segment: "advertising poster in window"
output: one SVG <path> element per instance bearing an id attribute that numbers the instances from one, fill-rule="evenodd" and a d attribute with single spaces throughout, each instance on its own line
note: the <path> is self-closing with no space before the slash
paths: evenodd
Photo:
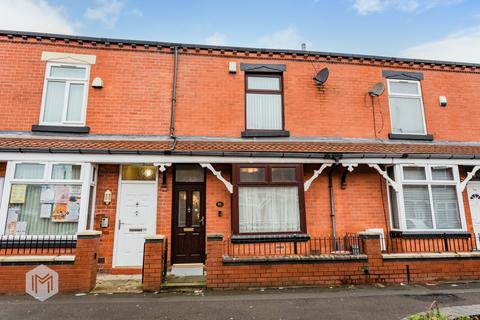
<path id="1" fill-rule="evenodd" d="M 41 204 L 40 213 L 40 218 L 44 218 L 49 219 L 51 218 L 52 208 L 53 205 L 49 203 L 43 203 Z"/>
<path id="2" fill-rule="evenodd" d="M 80 210 L 80 200 L 81 186 L 55 186 L 55 192 L 53 208 L 51 215 L 51 222 L 78 222 L 79 218 Z"/>
<path id="3" fill-rule="evenodd" d="M 69 196 L 69 186 L 61 185 L 57 185 L 55 186 L 54 203 L 57 204 L 65 204 L 68 202 Z"/>
<path id="4" fill-rule="evenodd" d="M 27 185 L 13 185 L 12 184 L 11 189 L 10 203 L 15 204 L 21 204 L 25 203 L 25 201 Z"/>
<path id="5" fill-rule="evenodd" d="M 49 204 L 54 203 L 55 195 L 55 190 L 54 186 L 50 185 L 42 185 L 40 200 L 41 203 L 44 204 Z"/>
<path id="6" fill-rule="evenodd" d="M 18 218 L 19 210 L 20 212 L 19 208 L 10 207 L 8 210 L 7 214 L 6 233 L 8 235 L 15 235 L 16 233 L 16 226 Z"/>

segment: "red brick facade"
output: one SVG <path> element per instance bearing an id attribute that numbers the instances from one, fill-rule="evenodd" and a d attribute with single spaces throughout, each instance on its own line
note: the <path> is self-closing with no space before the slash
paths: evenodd
<path id="1" fill-rule="evenodd" d="M 102 232 L 98 247 L 98 269 L 105 272 L 141 272 L 141 268 L 117 270 L 113 264 L 121 166 L 135 164 L 156 165 L 164 171 L 159 171 L 156 199 L 156 234 L 168 238 L 167 263 L 171 264 L 172 226 L 175 166 L 180 163 L 211 164 L 227 182 L 223 182 L 209 170 L 205 168 L 205 234 L 220 233 L 227 242 L 232 236 L 232 214 L 235 194 L 228 192 L 228 184 L 233 181 L 232 164 L 237 163 L 300 163 L 306 182 L 323 163 L 336 165 L 332 182 L 337 235 L 342 235 L 381 228 L 388 237 L 392 225 L 385 177 L 369 164 L 378 164 L 383 171 L 387 164 L 437 164 L 459 166 L 461 181 L 478 165 L 480 133 L 478 127 L 480 92 L 480 66 L 347 55 L 334 56 L 313 52 L 265 51 L 237 48 L 212 48 L 190 45 L 179 45 L 174 122 L 171 118 L 174 59 L 174 44 L 109 41 L 98 39 L 22 34 L 0 32 L 0 77 L 4 84 L 0 91 L 0 176 L 5 176 L 9 164 L 13 166 L 13 161 L 76 162 L 98 165 L 93 228 Z M 314 285 L 373 282 L 404 282 L 406 262 L 382 259 L 377 242 L 368 253 L 368 261 L 360 261 L 308 264 L 223 265 L 220 242 L 206 242 L 205 248 L 209 287 L 222 288 L 255 286 Z M 43 52 L 94 55 L 96 62 L 91 66 L 85 126 L 90 128 L 89 134 L 32 133 L 32 125 L 39 125 L 46 64 L 41 58 Z M 241 63 L 286 65 L 283 75 L 283 112 L 284 128 L 290 137 L 241 138 L 245 127 L 245 72 L 240 70 Z M 385 70 L 422 73 L 421 86 L 427 133 L 433 135 L 433 141 L 392 140 L 388 93 L 372 99 L 367 93 L 375 83 L 387 81 L 381 73 Z M 311 238 L 333 235 L 328 175 L 330 166 L 314 180 L 304 195 L 306 234 Z M 432 260 L 408 261 L 411 281 L 427 281 L 478 277 L 476 260 L 463 259 L 437 264 Z M 144 277 L 146 290 L 156 291 L 160 283 L 156 282 L 160 259 L 149 251 L 161 249 L 164 244 L 147 244 L 145 256 L 150 262 Z M 465 224 L 462 233 L 474 232 L 467 191 L 462 190 Z M 311 79 L 319 69 L 329 67 L 330 76 L 325 85 L 319 86 Z M 103 78 L 104 88 L 92 88 L 90 84 L 95 77 Z M 446 96 L 449 102 L 445 108 L 439 106 L 439 96 Z M 236 62 L 237 73 L 228 72 L 228 62 Z M 111 192 L 111 202 L 105 205 L 104 198 L 107 190 Z M 108 218 L 108 226 L 100 226 L 103 218 Z M 361 271 L 364 266 L 370 267 L 369 275 Z M 460 267 L 466 272 L 455 276 Z M 54 266 L 61 272 L 65 266 Z"/>

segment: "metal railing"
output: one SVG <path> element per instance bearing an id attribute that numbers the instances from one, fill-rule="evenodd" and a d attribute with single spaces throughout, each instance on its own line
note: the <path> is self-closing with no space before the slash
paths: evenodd
<path id="1" fill-rule="evenodd" d="M 437 235 L 409 236 L 407 237 L 403 236 L 388 236 L 383 239 L 386 247 L 385 250 L 388 253 L 431 253 L 454 252 L 452 253 L 461 252 L 470 252 L 479 250 L 477 243 L 480 243 L 480 234 L 477 235 L 473 234 L 460 235 L 442 234 Z"/>
<path id="2" fill-rule="evenodd" d="M 305 239 L 297 239 L 295 236 L 290 239 L 281 241 L 274 240 L 270 241 L 266 240 L 261 242 L 250 242 L 236 243 L 228 239 L 224 242 L 224 247 L 223 254 L 232 257 L 270 257 L 293 256 L 309 256 L 332 255 L 358 255 L 363 252 L 360 239 L 355 235 L 346 235 L 338 238 L 325 237 Z"/>
<path id="3" fill-rule="evenodd" d="M 50 255 L 73 254 L 76 248 L 76 235 L 59 235 L 57 236 L 0 236 L 0 255 Z"/>

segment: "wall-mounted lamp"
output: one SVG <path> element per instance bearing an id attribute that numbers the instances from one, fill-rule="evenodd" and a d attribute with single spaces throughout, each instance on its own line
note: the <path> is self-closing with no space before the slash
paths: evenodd
<path id="1" fill-rule="evenodd" d="M 106 190 L 104 193 L 104 197 L 103 201 L 105 205 L 109 205 L 112 201 L 112 192 L 110 190 Z"/>
<path id="2" fill-rule="evenodd" d="M 103 80 L 99 77 L 95 77 L 92 82 L 92 87 L 95 88 L 103 88 Z"/>

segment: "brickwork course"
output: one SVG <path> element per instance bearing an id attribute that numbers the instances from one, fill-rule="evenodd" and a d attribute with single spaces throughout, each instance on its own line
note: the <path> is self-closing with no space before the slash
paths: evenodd
<path id="1" fill-rule="evenodd" d="M 23 33 L 0 31 L 0 76 L 3 84 L 0 90 L 0 176 L 6 177 L 7 162 L 40 159 L 44 161 L 65 161 L 73 159 L 98 165 L 94 214 L 92 228 L 101 232 L 95 262 L 86 267 L 87 284 L 80 286 L 75 281 L 61 291 L 87 290 L 92 286 L 93 268 L 110 273 L 141 273 L 142 267 L 120 269 L 114 266 L 116 223 L 118 219 L 121 166 L 127 164 L 166 165 L 158 175 L 156 199 L 155 235 L 164 235 L 166 242 L 146 242 L 143 269 L 145 291 L 159 291 L 163 262 L 172 265 L 172 231 L 176 164 L 194 159 L 211 164 L 228 183 L 234 180 L 233 163 L 301 163 L 304 181 L 310 179 L 323 162 L 338 165 L 331 176 L 337 235 L 354 234 L 370 229 L 382 229 L 388 238 L 392 226 L 386 178 L 367 164 L 379 164 L 381 170 L 394 163 L 450 164 L 459 167 L 460 181 L 472 178 L 471 170 L 480 164 L 480 132 L 478 126 L 480 115 L 480 65 L 301 51 L 219 47 Z M 219 178 L 206 168 L 205 185 L 205 234 L 222 234 L 223 241 L 205 241 L 205 260 L 208 287 L 217 289 L 296 285 L 333 285 L 357 283 L 398 283 L 406 281 L 406 265 L 412 282 L 480 279 L 479 257 L 434 259 L 384 259 L 378 240 L 366 240 L 365 257 L 342 261 L 311 263 L 234 264 L 225 262 L 223 244 L 234 236 L 235 196 Z M 32 132 L 32 127 L 39 124 L 45 76 L 46 61 L 40 60 L 43 52 L 95 55 L 96 63 L 91 65 L 85 126 L 91 130 L 86 134 Z M 285 64 L 282 76 L 284 130 L 290 132 L 288 137 L 242 138 L 246 125 L 245 72 L 239 67 L 243 64 Z M 424 79 L 420 81 L 427 134 L 434 138 L 425 140 L 392 139 L 388 92 L 372 99 L 367 93 L 376 82 L 386 83 L 383 70 L 421 73 Z M 304 193 L 306 232 L 311 239 L 332 235 L 330 192 L 327 167 Z M 463 234 L 475 232 L 467 191 L 462 189 L 461 197 L 465 219 Z M 171 124 L 174 59 L 174 46 L 178 49 L 175 113 Z M 77 266 L 85 258 L 77 255 L 74 266 L 52 266 L 59 274 L 78 274 Z M 331 74 L 325 85 L 319 86 L 311 78 L 325 66 Z M 5 276 L 28 268 L 1 265 L 0 273 Z M 90 87 L 95 77 L 101 77 L 105 85 L 100 89 Z M 18 291 L 21 283 L 5 283 L 5 290 Z M 448 97 L 447 107 L 439 106 L 439 95 Z M 228 72 L 228 62 L 236 62 L 237 73 Z M 111 192 L 111 201 L 105 204 L 106 191 Z M 348 168 L 348 159 L 361 162 Z M 83 242 L 79 240 L 77 250 L 80 255 Z M 100 225 L 106 217 L 109 226 Z M 165 244 L 168 255 L 163 255 Z"/>

